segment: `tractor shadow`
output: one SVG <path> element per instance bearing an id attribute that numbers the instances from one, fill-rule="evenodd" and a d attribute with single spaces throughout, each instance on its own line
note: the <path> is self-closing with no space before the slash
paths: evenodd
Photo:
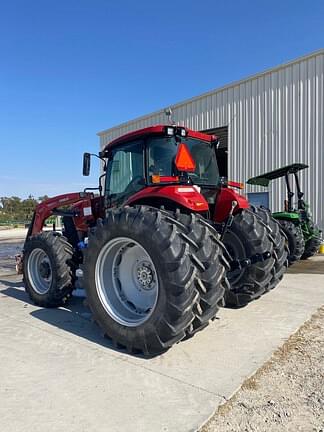
<path id="1" fill-rule="evenodd" d="M 324 274 L 324 255 L 317 255 L 315 256 L 310 258 L 306 260 L 301 260 L 295 263 L 289 267 L 287 273 L 292 274 Z"/>
<path id="2" fill-rule="evenodd" d="M 72 296 L 67 305 L 63 307 L 50 309 L 41 308 L 31 311 L 30 314 L 33 318 L 37 319 L 88 341 L 118 353 L 147 360 L 154 356 L 145 356 L 141 353 L 128 353 L 123 347 L 115 346 L 112 341 L 103 335 L 101 330 L 97 324 L 92 320 L 92 316 L 89 308 L 85 306 L 84 298 Z M 24 303 L 26 305 L 35 306 L 29 298 L 24 289 L 23 281 L 0 279 L 0 283 L 6 287 L 0 291 L 0 295 L 5 295 Z"/>

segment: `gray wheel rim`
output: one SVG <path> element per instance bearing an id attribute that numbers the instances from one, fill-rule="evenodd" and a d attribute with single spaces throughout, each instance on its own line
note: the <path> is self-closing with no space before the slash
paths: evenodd
<path id="1" fill-rule="evenodd" d="M 52 282 L 52 268 L 50 260 L 48 256 L 43 249 L 35 248 L 30 254 L 28 259 L 27 266 L 28 279 L 34 290 L 37 294 L 42 295 L 46 294 L 49 290 Z"/>
<path id="2" fill-rule="evenodd" d="M 96 290 L 102 305 L 111 318 L 120 324 L 129 327 L 136 327 L 148 320 L 154 310 L 158 300 L 159 286 L 157 274 L 155 267 L 151 258 L 148 253 L 138 242 L 126 237 L 118 237 L 107 242 L 100 252 L 96 261 L 95 274 L 95 278 Z"/>

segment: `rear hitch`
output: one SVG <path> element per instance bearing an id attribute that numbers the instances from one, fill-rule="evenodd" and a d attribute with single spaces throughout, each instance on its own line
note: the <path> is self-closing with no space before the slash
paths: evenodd
<path id="1" fill-rule="evenodd" d="M 250 266 L 258 262 L 262 262 L 270 258 L 272 254 L 268 251 L 265 252 L 261 254 L 256 254 L 242 260 L 230 260 L 230 271 L 236 270 L 240 270 Z"/>

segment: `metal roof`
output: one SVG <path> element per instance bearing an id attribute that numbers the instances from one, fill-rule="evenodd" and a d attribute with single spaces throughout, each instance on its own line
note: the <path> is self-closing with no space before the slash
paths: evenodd
<path id="1" fill-rule="evenodd" d="M 264 186 L 265 187 L 269 186 L 270 181 L 276 179 L 280 178 L 286 176 L 284 175 L 294 174 L 304 169 L 309 168 L 309 165 L 301 163 L 294 163 L 274 170 L 248 179 L 247 184 Z"/>
<path id="2" fill-rule="evenodd" d="M 295 59 L 266 70 L 262 72 L 252 75 L 240 80 L 235 81 L 231 83 L 210 91 L 204 93 L 198 96 L 193 97 L 185 100 L 181 102 L 171 105 L 173 109 L 175 109 L 192 102 L 231 88 L 253 80 L 285 68 L 302 61 L 307 60 L 320 54 L 324 54 L 324 47 L 318 50 L 304 56 L 299 57 Z M 144 119 L 148 119 L 151 117 L 164 113 L 165 108 L 158 110 L 146 115 L 140 116 L 136 118 L 129 121 L 124 122 L 110 128 L 101 131 L 96 134 L 99 136 L 105 135 L 108 132 L 110 132 L 115 129 L 120 128 L 127 125 L 130 125 Z"/>

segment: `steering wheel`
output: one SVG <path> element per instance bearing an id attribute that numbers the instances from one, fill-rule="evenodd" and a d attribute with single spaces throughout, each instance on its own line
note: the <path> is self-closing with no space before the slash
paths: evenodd
<path id="1" fill-rule="evenodd" d="M 134 192 L 138 192 L 138 188 L 137 190 L 136 186 L 139 186 L 139 181 L 143 179 L 143 177 L 139 175 L 136 175 L 127 186 L 125 189 L 124 193 L 127 194 Z"/>

